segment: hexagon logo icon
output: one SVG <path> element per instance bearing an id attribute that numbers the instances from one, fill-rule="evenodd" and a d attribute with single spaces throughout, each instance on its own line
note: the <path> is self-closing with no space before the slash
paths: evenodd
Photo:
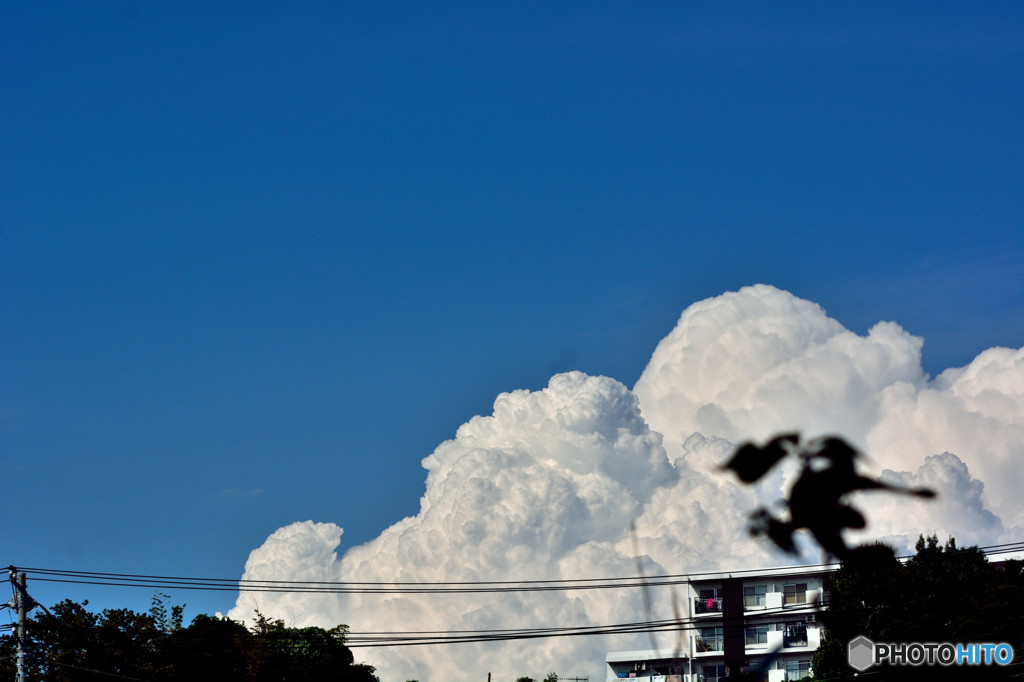
<path id="1" fill-rule="evenodd" d="M 859 672 L 867 669 L 874 663 L 874 643 L 862 635 L 848 642 L 848 662 L 850 666 Z"/>

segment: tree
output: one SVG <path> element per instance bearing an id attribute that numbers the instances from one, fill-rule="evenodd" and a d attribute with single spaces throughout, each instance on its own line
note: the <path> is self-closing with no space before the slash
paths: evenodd
<path id="1" fill-rule="evenodd" d="M 1024 647 L 1024 572 L 1018 561 L 999 566 L 990 565 L 978 547 L 958 548 L 952 537 L 941 547 L 936 536 L 922 537 L 917 542 L 915 555 L 904 564 L 897 560 L 891 548 L 878 544 L 850 551 L 830 583 L 830 605 L 823 618 L 828 629 L 828 637 L 814 655 L 812 666 L 816 679 L 829 679 L 851 675 L 854 671 L 847 665 L 847 645 L 850 640 L 862 635 L 876 642 L 1008 643 L 1018 652 Z M 956 667 L 927 666 L 919 668 L 906 667 L 874 670 L 879 680 L 962 679 L 966 670 Z M 1003 679 L 1007 671 L 1001 668 L 970 668 L 971 679 Z"/>
<path id="2" fill-rule="evenodd" d="M 271 620 L 259 615 L 253 630 L 254 647 L 258 666 L 252 679 L 256 682 L 283 681 L 347 680 L 354 658 L 349 648 L 343 644 L 347 626 L 339 626 L 328 631 L 318 627 L 286 628 L 281 620 Z"/>
<path id="3" fill-rule="evenodd" d="M 158 628 L 164 631 L 168 632 L 181 629 L 183 620 L 183 614 L 185 605 L 172 605 L 168 615 L 166 600 L 170 600 L 170 596 L 161 592 L 155 592 L 151 602 L 151 607 L 148 613 Z"/>
<path id="4" fill-rule="evenodd" d="M 97 615 L 85 609 L 88 602 L 79 603 L 65 600 L 27 620 L 27 645 L 26 665 L 29 678 L 51 682 L 77 682 L 99 679 L 98 675 L 117 675 L 157 681 L 166 679 L 167 673 L 159 652 L 164 635 L 148 614 L 139 614 L 126 609 L 108 609 Z M 13 653 L 15 645 L 13 636 L 8 636 L 0 647 L 2 654 Z M 6 668 L 0 668 L 1 674 L 7 674 Z"/>
<path id="5" fill-rule="evenodd" d="M 891 547 L 880 543 L 853 550 L 829 582 L 829 609 L 822 615 L 828 635 L 814 654 L 811 667 L 817 679 L 827 679 L 848 675 L 853 671 L 847 664 L 847 643 L 858 636 L 863 635 L 874 641 L 895 641 L 897 634 L 895 630 L 902 586 L 902 566 Z"/>
<path id="6" fill-rule="evenodd" d="M 243 682 L 249 679 L 249 654 L 251 634 L 243 624 L 224 618 L 216 618 L 203 614 L 196 616 L 188 627 L 171 632 L 165 647 L 166 657 L 173 671 L 173 680 L 201 682 Z"/>
<path id="7" fill-rule="evenodd" d="M 293 682 L 379 682 L 372 666 L 354 663 L 354 657 L 344 642 L 348 626 L 340 625 L 327 631 L 319 627 L 288 628 L 282 622 L 259 615 L 252 629 L 231 620 L 198 615 L 187 628 L 182 628 L 173 609 L 169 618 L 163 601 L 166 595 L 156 595 L 151 613 L 141 614 L 125 609 L 109 609 L 98 615 L 87 611 L 86 604 L 66 600 L 27 622 L 29 644 L 27 660 L 29 679 L 51 682 L 83 682 L 118 677 L 160 682 Z M 14 636 L 0 637 L 0 677 L 14 678 Z"/>
<path id="8" fill-rule="evenodd" d="M 65 600 L 53 606 L 52 611 L 27 620 L 28 645 L 25 662 L 29 679 L 44 679 L 56 682 L 70 682 L 82 678 L 81 674 L 76 674 L 75 670 L 91 667 L 95 648 L 92 634 L 98 622 L 98 616 L 85 609 L 86 602 L 79 604 L 70 600 Z M 4 662 L 12 662 L 16 644 L 13 636 L 4 637 Z M 13 663 L 10 670 L 3 670 L 3 674 L 13 676 Z"/>
<path id="9" fill-rule="evenodd" d="M 168 672 L 162 662 L 161 649 L 167 633 L 157 627 L 151 616 L 135 612 L 129 609 L 107 609 L 102 612 L 95 632 L 95 653 L 92 658 L 92 666 L 107 673 L 149 680 L 166 678 Z"/>

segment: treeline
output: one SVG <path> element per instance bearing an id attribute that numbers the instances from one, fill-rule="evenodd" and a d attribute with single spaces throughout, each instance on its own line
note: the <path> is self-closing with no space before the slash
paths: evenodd
<path id="1" fill-rule="evenodd" d="M 169 615 L 161 598 L 155 596 L 153 609 L 144 614 L 125 609 L 107 609 L 98 614 L 88 611 L 86 602 L 62 601 L 47 612 L 38 611 L 28 620 L 26 668 L 30 682 L 95 682 L 129 678 L 146 682 L 271 682 L 325 681 L 340 682 L 379 682 L 372 666 L 355 663 L 350 649 L 344 644 L 347 626 L 340 625 L 327 631 L 319 627 L 287 628 L 282 621 L 259 616 L 252 627 L 227 619 L 198 614 L 188 627 L 181 627 L 181 607 L 173 607 Z M 14 679 L 16 642 L 12 634 L 0 639 L 0 679 Z"/>
<path id="2" fill-rule="evenodd" d="M 852 551 L 830 581 L 828 610 L 823 614 L 828 636 L 812 659 L 815 680 L 846 679 L 855 672 L 848 664 L 848 641 L 862 635 L 875 642 L 966 643 L 1008 643 L 1014 648 L 1016 663 L 1009 668 L 963 666 L 875 667 L 868 670 L 876 682 L 918 680 L 971 679 L 1006 679 L 1024 672 L 1024 564 L 1018 561 L 991 564 L 979 547 L 958 548 L 952 537 L 942 546 L 935 535 L 918 539 L 915 555 L 904 563 L 898 560 L 890 547 L 879 543 Z"/>

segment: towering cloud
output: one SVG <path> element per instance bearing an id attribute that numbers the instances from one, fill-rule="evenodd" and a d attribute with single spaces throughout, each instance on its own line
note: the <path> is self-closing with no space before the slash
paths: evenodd
<path id="1" fill-rule="evenodd" d="M 248 558 L 244 578 L 373 582 L 565 579 L 636 574 L 633 534 L 649 571 L 678 573 L 698 569 L 748 567 L 789 561 L 745 535 L 746 513 L 756 505 L 781 498 L 791 473 L 778 473 L 754 489 L 742 487 L 716 469 L 739 440 L 764 438 L 781 430 L 799 429 L 807 436 L 838 432 L 870 452 L 875 473 L 908 484 L 933 486 L 943 497 L 929 509 L 923 502 L 864 496 L 872 531 L 905 548 L 922 532 L 953 533 L 962 544 L 1018 537 L 1024 518 L 1008 493 L 1021 487 L 1019 467 L 1013 465 L 1024 453 L 1024 360 L 1023 352 L 992 348 L 969 365 L 929 381 L 919 363 L 922 342 L 893 323 L 878 323 L 864 338 L 845 329 L 817 305 L 762 284 L 692 305 L 658 347 L 632 392 L 616 380 L 573 372 L 554 376 L 545 390 L 501 394 L 488 417 L 474 417 L 422 462 L 428 473 L 419 513 L 383 531 L 377 539 L 336 557 L 342 529 L 331 523 L 300 522 L 277 531 Z M 241 595 L 231 617 L 248 620 L 255 609 L 302 625 L 348 623 L 354 631 L 471 630 L 616 623 L 645 619 L 641 596 L 634 590 L 457 595 L 339 595 L 330 599 L 288 594 Z M 551 670 L 599 673 L 605 650 L 646 646 L 646 639 L 579 637 L 512 643 L 360 650 L 386 680 L 484 677 L 490 669 L 537 676 Z M 654 617 L 671 617 L 670 594 L 656 593 Z"/>
<path id="2" fill-rule="evenodd" d="M 877 323 L 865 338 L 848 331 L 815 304 L 762 284 L 692 305 L 682 315 L 675 329 L 661 342 L 634 389 L 649 425 L 664 434 L 667 444 L 680 444 L 693 432 L 734 441 L 765 438 L 781 430 L 797 429 L 808 434 L 838 433 L 863 446 L 869 429 L 878 420 L 882 390 L 897 383 L 920 388 L 926 381 L 919 362 L 922 342 L 892 323 Z"/>
<path id="3" fill-rule="evenodd" d="M 868 433 L 867 448 L 881 466 L 897 470 L 919 466 L 928 456 L 949 451 L 965 463 L 972 474 L 985 482 L 985 490 L 981 497 L 985 504 L 1009 526 L 1024 527 L 1024 509 L 1018 499 L 1024 485 L 1024 383 L 1024 349 L 992 348 L 982 353 L 966 367 L 946 370 L 926 386 L 898 382 L 886 387 L 881 393 L 879 417 Z"/>

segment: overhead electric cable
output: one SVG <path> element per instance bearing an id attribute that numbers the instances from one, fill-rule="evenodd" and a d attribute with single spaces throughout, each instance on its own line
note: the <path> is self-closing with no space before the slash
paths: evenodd
<path id="1" fill-rule="evenodd" d="M 131 680 L 135 682 L 150 682 L 143 679 L 120 674 L 107 672 L 99 670 L 87 668 L 70 664 L 54 661 L 54 664 L 58 666 L 82 671 L 104 676 L 122 679 Z"/>
<path id="2" fill-rule="evenodd" d="M 348 633 L 344 643 L 351 648 L 485 642 L 552 637 L 671 632 L 700 630 L 701 626 L 722 628 L 723 634 L 732 631 L 732 627 L 721 625 L 719 620 L 684 618 L 609 625 L 499 630 L 374 633 Z M 806 606 L 791 608 L 771 614 L 769 618 L 759 618 L 734 627 L 748 629 L 755 625 L 782 625 L 791 624 L 794 618 L 819 613 L 824 604 L 813 603 Z"/>
<path id="3" fill-rule="evenodd" d="M 736 575 L 740 574 L 833 567 L 837 564 L 816 564 L 726 571 L 710 571 L 650 576 L 629 576 L 625 577 L 533 580 L 413 582 L 359 582 L 225 579 L 94 572 L 43 568 L 20 567 L 17 569 L 31 575 L 35 581 L 116 586 L 206 590 L 316 592 L 345 593 L 450 593 L 559 591 L 671 586 L 722 574 Z"/>
<path id="4" fill-rule="evenodd" d="M 345 594 L 459 594 L 521 592 L 571 591 L 668 587 L 719 576 L 742 576 L 748 574 L 783 573 L 795 570 L 838 569 L 838 563 L 821 563 L 734 570 L 717 570 L 649 576 L 535 580 L 466 581 L 413 582 L 405 581 L 383 582 L 308 581 L 231 579 L 115 573 L 27 567 L 16 569 L 31 575 L 34 581 L 103 586 L 212 591 L 314 593 Z M 1002 555 L 1024 551 L 1024 541 L 979 547 L 987 555 Z"/>

